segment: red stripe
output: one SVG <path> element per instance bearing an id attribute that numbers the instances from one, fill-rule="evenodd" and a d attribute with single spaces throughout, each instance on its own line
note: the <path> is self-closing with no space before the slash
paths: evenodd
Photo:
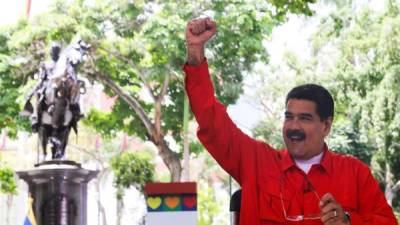
<path id="1" fill-rule="evenodd" d="M 196 182 L 181 182 L 179 183 L 147 183 L 145 186 L 145 194 L 147 195 L 162 194 L 196 194 L 197 191 Z"/>

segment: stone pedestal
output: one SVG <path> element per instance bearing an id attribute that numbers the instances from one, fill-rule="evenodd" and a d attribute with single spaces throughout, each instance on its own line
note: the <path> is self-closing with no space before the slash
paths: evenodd
<path id="1" fill-rule="evenodd" d="M 33 204 L 33 208 L 38 225 L 87 225 L 87 183 L 96 176 L 98 172 L 84 169 L 78 164 L 72 161 L 57 160 L 48 161 L 35 165 L 35 169 L 27 171 L 23 171 L 17 172 L 19 177 L 28 183 L 29 187 L 29 192 L 34 200 Z"/>

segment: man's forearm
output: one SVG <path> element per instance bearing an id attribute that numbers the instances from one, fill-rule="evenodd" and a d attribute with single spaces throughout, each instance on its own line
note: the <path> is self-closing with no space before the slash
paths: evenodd
<path id="1" fill-rule="evenodd" d="M 187 46 L 187 63 L 190 65 L 195 66 L 201 64 L 204 60 L 205 56 L 204 55 L 204 46 Z"/>

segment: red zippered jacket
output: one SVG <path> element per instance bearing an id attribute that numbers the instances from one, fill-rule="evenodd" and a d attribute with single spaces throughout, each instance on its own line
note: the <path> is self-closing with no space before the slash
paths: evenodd
<path id="1" fill-rule="evenodd" d="M 289 222 L 286 218 L 302 215 L 309 218 L 319 214 L 319 197 L 327 193 L 331 193 L 339 204 L 350 214 L 351 225 L 396 225 L 397 221 L 377 182 L 373 177 L 368 167 L 356 158 L 335 153 L 325 148 L 324 155 L 320 164 L 312 166 L 307 175 L 295 165 L 287 150 L 278 151 L 267 144 L 253 139 L 238 129 L 229 117 L 226 111 L 226 107 L 216 100 L 208 69 L 208 65 L 206 61 L 200 65 L 196 66 L 185 65 L 183 69 L 186 74 L 185 84 L 191 107 L 199 126 L 197 134 L 201 142 L 217 161 L 242 187 L 242 196 L 240 216 L 240 225 L 304 224 L 311 225 L 322 225 L 321 219 L 310 219 L 299 222 Z M 285 218 L 284 211 L 288 217 Z"/>

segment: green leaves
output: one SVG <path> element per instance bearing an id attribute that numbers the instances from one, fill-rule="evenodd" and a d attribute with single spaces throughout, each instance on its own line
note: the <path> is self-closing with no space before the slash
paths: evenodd
<path id="1" fill-rule="evenodd" d="M 37 69 L 40 61 L 45 60 L 48 56 L 47 52 L 51 42 L 56 41 L 61 42 L 65 45 L 76 37 L 80 37 L 93 45 L 92 55 L 95 68 L 102 72 L 134 95 L 140 92 L 138 88 L 129 88 L 134 84 L 140 87 L 146 83 L 150 83 L 151 92 L 156 96 L 160 90 L 160 85 L 166 74 L 172 74 L 175 78 L 182 79 L 181 67 L 185 59 L 184 29 L 188 21 L 206 11 L 213 15 L 219 26 L 218 34 L 209 47 L 211 53 L 208 57 L 212 60 L 213 71 L 219 78 L 215 81 L 218 97 L 226 104 L 234 103 L 242 91 L 242 75 L 245 71 L 249 71 L 257 60 L 267 60 L 267 55 L 262 43 L 263 38 L 268 36 L 274 26 L 281 20 L 273 15 L 270 4 L 265 1 L 258 0 L 238 1 L 200 1 L 195 4 L 191 1 L 164 1 L 154 2 L 117 0 L 113 1 L 74 1 L 68 4 L 62 1 L 56 1 L 49 12 L 41 15 L 30 21 L 22 21 L 17 25 L 2 32 L 0 40 L 1 44 L 1 50 L 10 60 L 1 59 L 0 68 L 2 72 L 1 82 L 19 77 L 24 80 L 11 83 L 1 83 L 2 87 L 10 92 L 13 85 L 17 87 L 25 84 L 28 77 L 32 76 Z M 309 1 L 301 3 L 301 1 L 272 1 L 271 3 L 282 11 L 299 13 L 308 8 Z M 169 86 L 170 93 L 180 93 L 173 98 L 181 98 L 185 93 L 177 91 L 183 86 L 181 82 L 173 81 Z M 165 115 L 176 118 L 166 120 L 174 123 L 183 116 L 176 113 Z M 2 103 L 9 108 L 17 109 L 21 106 Z M 180 129 L 172 124 L 164 124 L 172 129 Z M 16 109 L 9 116 L 15 117 Z M 118 114 L 122 118 L 130 115 Z M 170 130 L 174 133 L 179 133 L 179 130 Z M 22 94 L 15 90 L 15 95 Z M 164 110 L 170 112 L 174 110 Z"/>
<path id="2" fill-rule="evenodd" d="M 132 186 L 137 188 L 142 191 L 146 183 L 152 181 L 154 176 L 154 166 L 151 162 L 149 156 L 142 153 L 135 153 L 126 151 L 110 159 L 110 165 L 112 169 L 115 174 L 115 186 L 121 191 Z M 117 197 L 122 200 L 122 195 L 120 193 Z"/>
<path id="3" fill-rule="evenodd" d="M 146 140 L 147 138 L 146 134 L 147 132 L 144 126 L 137 115 L 134 113 L 124 101 L 117 99 L 114 107 L 113 108 L 113 112 L 109 113 L 102 112 L 93 108 L 88 114 L 82 121 L 84 124 L 92 127 L 98 132 L 106 137 L 110 138 L 116 136 L 117 132 L 122 131 L 130 135 L 134 135 L 143 139 Z M 145 107 L 145 109 L 150 110 L 150 106 Z"/>
<path id="4" fill-rule="evenodd" d="M 90 111 L 83 122 L 103 135 L 111 137 L 120 131 L 137 136 L 144 140 L 151 140 L 160 148 L 170 148 L 166 145 L 160 147 L 166 135 L 171 135 L 178 145 L 182 137 L 183 99 L 184 95 L 182 66 L 186 60 L 185 29 L 187 22 L 196 17 L 207 14 L 213 17 L 218 25 L 218 35 L 207 45 L 207 53 L 218 98 L 226 105 L 235 103 L 242 91 L 243 76 L 252 69 L 255 62 L 268 60 L 268 55 L 262 43 L 276 25 L 283 22 L 288 12 L 309 14 L 309 4 L 313 1 L 272 1 L 272 5 L 265 0 L 203 0 L 194 2 L 187 0 L 178 1 L 166 0 L 161 1 L 101 0 L 80 0 L 68 1 L 56 0 L 49 11 L 27 21 L 23 19 L 13 27 L 3 29 L 0 33 L 0 97 L 0 119 L 0 129 L 7 127 L 10 134 L 16 134 L 16 130 L 30 127 L 27 119 L 22 120 L 18 115 L 23 103 L 22 96 L 26 95 L 32 77 L 38 70 L 39 64 L 49 58 L 48 52 L 52 42 L 59 42 L 65 47 L 73 40 L 79 38 L 92 45 L 88 59 L 79 69 L 79 74 L 86 77 L 92 82 L 102 82 L 105 92 L 110 96 L 118 95 L 117 103 L 109 114 L 94 110 Z M 175 165 L 169 168 L 180 168 L 178 155 L 168 149 L 170 156 L 165 156 L 164 160 L 172 158 Z M 166 77 L 171 78 L 165 84 Z"/>
<path id="5" fill-rule="evenodd" d="M 199 213 L 198 224 L 200 225 L 223 224 L 224 224 L 224 221 L 219 220 L 217 215 L 219 215 L 223 209 L 222 210 L 222 205 L 226 204 L 227 203 L 222 203 L 221 200 L 217 201 L 217 195 L 216 191 L 205 182 L 203 183 L 202 183 L 199 189 L 198 198 L 198 209 Z"/>
<path id="6" fill-rule="evenodd" d="M 309 16 L 313 14 L 313 11 L 310 9 L 309 4 L 314 3 L 317 1 L 315 0 L 270 0 L 271 4 L 275 6 L 276 8 L 276 16 L 283 17 L 287 14 L 289 13 L 300 14 L 304 14 Z"/>
<path id="7" fill-rule="evenodd" d="M 383 186 L 389 187 L 400 179 L 400 144 L 400 116 L 399 112 L 400 108 L 400 17 L 398 13 L 394 13 L 400 8 L 400 4 L 387 1 L 385 11 L 374 10 L 367 7 L 358 7 L 357 11 L 353 11 L 349 3 L 343 4 L 329 16 L 322 19 L 315 34 L 312 39 L 314 58 L 307 62 L 299 64 L 296 58 L 288 57 L 285 66 L 289 67 L 290 71 L 299 76 L 289 78 L 283 84 L 283 79 L 267 78 L 267 84 L 265 88 L 267 95 L 262 98 L 273 99 L 268 106 L 272 105 L 277 98 L 273 98 L 275 91 L 282 96 L 296 84 L 312 82 L 319 83 L 328 88 L 335 98 L 335 121 L 328 141 L 329 147 L 339 152 L 353 155 L 372 166 L 374 174 Z M 267 119 L 266 125 L 259 125 L 256 130 L 258 135 L 264 134 L 268 139 L 276 142 L 270 125 L 277 117 L 273 115 Z M 393 207 L 399 207 L 398 195 L 393 201 Z"/>
<path id="8" fill-rule="evenodd" d="M 17 194 L 17 186 L 16 181 L 14 177 L 14 172 L 11 167 L 9 167 L 0 157 L 0 192 L 6 194 Z"/>

